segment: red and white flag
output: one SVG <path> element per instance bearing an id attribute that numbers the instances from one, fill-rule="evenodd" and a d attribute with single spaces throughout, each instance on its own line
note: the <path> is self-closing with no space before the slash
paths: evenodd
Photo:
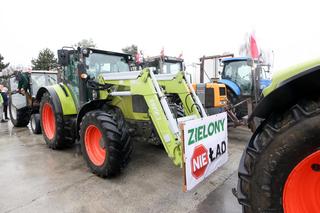
<path id="1" fill-rule="evenodd" d="M 137 65 L 138 63 L 138 65 L 142 63 L 143 63 L 143 60 L 142 51 L 140 51 L 140 54 L 138 50 L 136 54 L 135 55 L 135 60 Z"/>
<path id="2" fill-rule="evenodd" d="M 250 45 L 250 53 L 252 58 L 254 59 L 258 59 L 259 57 L 259 52 L 256 40 L 254 35 L 252 34 L 251 34 L 249 39 Z"/>
<path id="3" fill-rule="evenodd" d="M 164 57 L 164 47 L 162 47 L 160 54 L 161 57 Z"/>

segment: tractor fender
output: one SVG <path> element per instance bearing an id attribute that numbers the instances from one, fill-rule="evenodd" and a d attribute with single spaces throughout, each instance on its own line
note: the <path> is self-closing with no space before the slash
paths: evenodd
<path id="1" fill-rule="evenodd" d="M 291 77 L 290 77 L 279 83 L 275 89 L 264 97 L 263 96 L 259 103 L 254 110 L 252 114 L 249 118 L 249 122 L 253 120 L 256 117 L 262 119 L 266 119 L 274 112 L 283 112 L 287 110 L 297 103 L 298 100 L 310 98 L 319 97 L 320 86 L 319 82 L 320 76 L 320 65 L 305 70 Z"/>
<path id="2" fill-rule="evenodd" d="M 237 95 L 235 96 L 240 96 L 241 92 L 240 88 L 237 84 L 230 80 L 226 79 L 222 79 L 217 82 L 225 84 L 232 92 L 235 92 L 233 93 Z"/>
<path id="3" fill-rule="evenodd" d="M 42 87 L 38 90 L 36 97 L 36 99 L 40 102 L 42 97 L 44 93 L 48 92 L 50 95 L 57 110 L 61 108 L 61 113 L 64 115 L 75 115 L 77 114 L 77 110 L 76 105 L 70 92 L 68 88 L 68 87 L 61 83 L 54 85 L 50 86 Z"/>
<path id="4" fill-rule="evenodd" d="M 77 116 L 76 127 L 76 137 L 79 138 L 79 134 L 80 126 L 82 119 L 85 115 L 87 112 L 98 109 L 102 109 L 105 104 L 106 104 L 106 100 L 92 100 L 83 105 L 80 110 Z"/>

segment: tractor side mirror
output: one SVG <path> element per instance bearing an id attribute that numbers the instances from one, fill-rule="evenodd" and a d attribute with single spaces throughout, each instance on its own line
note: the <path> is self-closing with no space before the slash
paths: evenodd
<path id="1" fill-rule="evenodd" d="M 86 48 L 84 48 L 83 50 L 82 48 L 82 53 L 84 57 L 89 57 L 90 53 L 90 50 Z"/>
<path id="2" fill-rule="evenodd" d="M 69 54 L 68 50 L 63 49 L 59 49 L 61 50 L 58 50 L 58 64 L 62 66 L 67 66 L 69 63 Z"/>

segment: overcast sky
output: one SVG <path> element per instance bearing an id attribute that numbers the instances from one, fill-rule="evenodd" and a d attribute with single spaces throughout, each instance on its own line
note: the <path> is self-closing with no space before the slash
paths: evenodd
<path id="1" fill-rule="evenodd" d="M 13 65 L 30 65 L 31 59 L 37 57 L 39 51 L 47 47 L 54 51 L 63 46 L 73 44 L 84 38 L 92 38 L 98 48 L 115 51 L 120 51 L 125 45 L 136 44 L 149 56 L 159 54 L 162 47 L 164 47 L 166 55 L 178 56 L 182 50 L 186 63 L 198 62 L 198 58 L 203 55 L 212 55 L 227 52 L 238 54 L 239 45 L 243 42 L 245 34 L 254 30 L 257 38 L 258 45 L 265 49 L 273 50 L 275 55 L 275 69 L 280 68 L 306 60 L 320 56 L 319 2 L 315 1 L 289 1 L 271 0 L 265 1 L 251 0 L 232 1 L 198 0 L 194 1 L 154 0 L 134 1 L 108 0 L 93 0 L 89 1 L 79 0 L 56 0 L 52 1 L 40 0 L 1 0 L 0 15 L 0 52 L 5 58 L 5 62 L 9 62 Z"/>

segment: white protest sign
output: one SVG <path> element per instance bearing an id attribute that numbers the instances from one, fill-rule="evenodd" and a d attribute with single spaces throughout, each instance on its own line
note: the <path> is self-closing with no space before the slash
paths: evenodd
<path id="1" fill-rule="evenodd" d="M 227 124 L 227 112 L 222 113 L 194 120 L 186 121 L 183 126 L 184 138 L 184 170 L 186 190 L 190 190 L 216 170 L 228 161 L 228 147 Z"/>

